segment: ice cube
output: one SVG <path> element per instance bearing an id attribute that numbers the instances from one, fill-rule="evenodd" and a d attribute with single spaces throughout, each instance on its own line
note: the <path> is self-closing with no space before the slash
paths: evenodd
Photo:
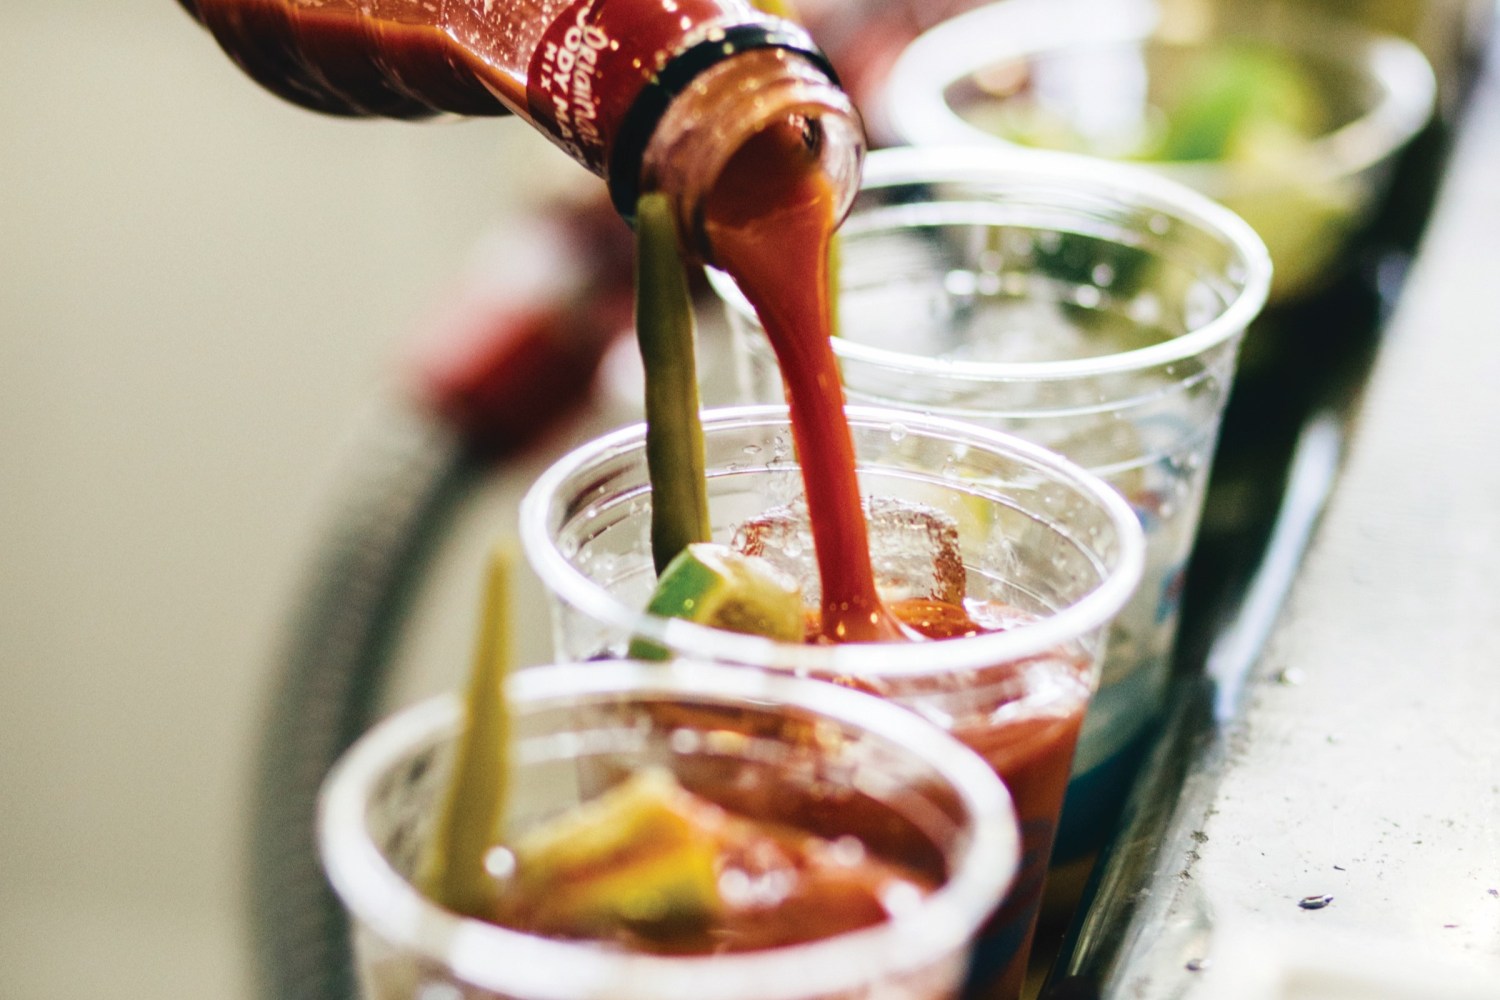
<path id="1" fill-rule="evenodd" d="M 870 541 L 870 552 L 876 585 L 882 599 L 888 602 L 926 598 L 960 605 L 965 595 L 966 584 L 956 519 L 933 507 L 890 497 L 867 497 L 862 500 Z M 805 603 L 816 608 L 821 592 L 812 534 L 805 500 L 800 500 L 770 509 L 737 527 L 730 545 L 745 554 L 762 557 L 800 582 Z"/>
<path id="2" fill-rule="evenodd" d="M 798 582 L 805 601 L 815 606 L 820 597 L 820 589 L 806 501 L 799 498 L 791 503 L 766 509 L 754 518 L 737 526 L 731 541 L 731 547 L 747 555 L 763 558 Z"/>

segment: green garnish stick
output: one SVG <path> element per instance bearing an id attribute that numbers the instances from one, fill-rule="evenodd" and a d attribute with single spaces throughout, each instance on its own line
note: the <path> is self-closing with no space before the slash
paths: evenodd
<path id="1" fill-rule="evenodd" d="M 705 475 L 705 457 L 695 359 L 693 309 L 672 213 L 665 194 L 644 194 L 637 205 L 636 329 L 645 372 L 646 452 L 652 491 L 651 539 L 655 568 L 659 574 L 687 544 L 709 540 L 710 532 Z"/>
<path id="2" fill-rule="evenodd" d="M 509 625 L 509 585 L 514 557 L 508 548 L 498 545 L 491 554 L 473 663 L 454 749 L 453 765 L 438 820 L 419 865 L 417 885 L 431 900 L 459 914 L 478 917 L 493 908 L 495 881 L 485 868 L 485 855 L 498 840 L 507 796 L 510 717 L 503 687 L 513 656 Z"/>

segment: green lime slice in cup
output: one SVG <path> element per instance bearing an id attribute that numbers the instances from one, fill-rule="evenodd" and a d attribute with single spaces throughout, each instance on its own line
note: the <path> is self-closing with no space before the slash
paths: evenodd
<path id="1" fill-rule="evenodd" d="M 521 837 L 513 846 L 518 881 L 530 913 L 528 923 L 575 934 L 585 932 L 606 935 L 620 928 L 650 934 L 706 925 L 720 909 L 716 864 L 718 850 L 711 824 L 704 823 L 705 804 L 686 791 L 667 770 L 649 768 L 637 772 L 618 785 Z"/>
<path id="2" fill-rule="evenodd" d="M 692 543 L 675 557 L 662 573 L 645 610 L 655 617 L 679 618 L 715 628 L 791 642 L 802 641 L 805 629 L 803 603 L 797 582 L 765 561 L 714 543 Z M 629 656 L 639 659 L 666 659 L 667 652 L 649 640 L 638 639 L 631 644 Z"/>

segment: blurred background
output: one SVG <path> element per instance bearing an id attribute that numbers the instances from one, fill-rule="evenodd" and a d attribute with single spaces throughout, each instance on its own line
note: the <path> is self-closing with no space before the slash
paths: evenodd
<path id="1" fill-rule="evenodd" d="M 304 596 L 310 560 L 368 464 L 367 441 L 389 438 L 413 386 L 412 346 L 451 322 L 443 307 L 478 274 L 535 277 L 546 238 L 513 224 L 536 201 L 593 183 L 531 130 L 508 120 L 412 124 L 324 119 L 271 98 L 245 78 L 172 0 L 12 0 L 0 44 L 0 478 L 0 804 L 0 997 L 31 1000 L 100 995 L 122 1000 L 166 996 L 252 997 L 246 873 L 254 769 L 281 657 Z M 603 392 L 475 485 L 435 548 L 434 572 L 408 608 L 393 703 L 450 684 L 464 671 L 482 561 L 489 542 L 512 533 L 515 502 L 544 463 L 569 443 L 634 417 L 640 407 L 628 390 Z M 909 16 L 864 32 L 829 14 L 826 39 L 888 59 L 916 24 Z M 534 593 L 518 586 L 518 659 L 539 663 L 550 646 Z M 420 420 L 402 426 L 422 446 Z"/>
<path id="2" fill-rule="evenodd" d="M 11 0 L 0 46 L 0 561 L 0 998 L 250 996 L 242 899 L 250 774 L 278 644 L 351 446 L 382 401 L 403 394 L 406 348 L 496 224 L 516 201 L 582 172 L 521 124 L 493 121 L 414 125 L 324 119 L 273 99 L 246 79 L 172 0 Z M 473 558 L 475 577 L 458 576 L 432 634 L 456 621 L 454 674 L 461 672 L 481 548 L 456 537 L 454 551 Z"/>

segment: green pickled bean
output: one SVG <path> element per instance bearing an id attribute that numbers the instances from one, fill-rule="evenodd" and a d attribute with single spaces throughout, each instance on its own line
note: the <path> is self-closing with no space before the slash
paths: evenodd
<path id="1" fill-rule="evenodd" d="M 426 896 L 452 911 L 467 916 L 483 916 L 493 911 L 496 884 L 485 868 L 486 853 L 499 841 L 508 792 L 511 718 L 504 690 L 513 657 L 509 620 L 509 588 L 514 556 L 507 548 L 497 547 L 491 554 L 476 643 L 451 770 L 437 822 L 420 860 L 416 882 Z"/>
<path id="2" fill-rule="evenodd" d="M 646 453 L 652 490 L 651 542 L 655 567 L 660 574 L 676 555 L 692 543 L 709 540 L 710 531 L 705 478 L 705 459 L 695 358 L 693 307 L 673 216 L 666 195 L 650 193 L 643 196 L 637 205 L 636 330 L 645 372 Z"/>

